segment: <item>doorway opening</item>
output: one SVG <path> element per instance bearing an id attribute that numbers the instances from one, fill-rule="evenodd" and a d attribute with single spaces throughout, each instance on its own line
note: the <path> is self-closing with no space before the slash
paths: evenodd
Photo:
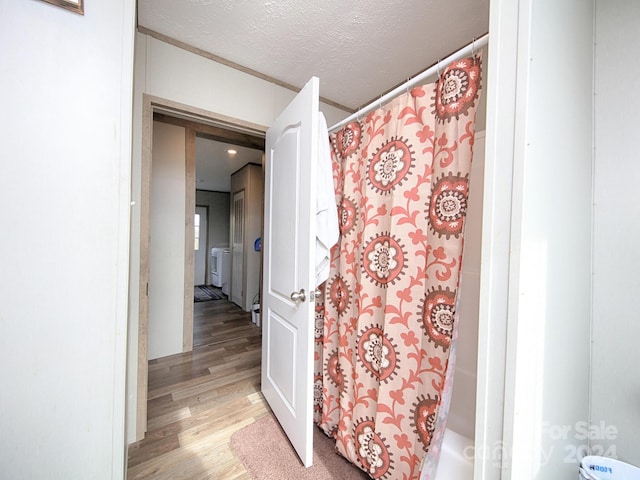
<path id="1" fill-rule="evenodd" d="M 194 215 L 196 204 L 196 139 L 201 138 L 238 146 L 264 151 L 264 139 L 266 127 L 148 95 L 143 95 L 143 129 L 141 170 L 139 255 L 138 332 L 136 421 L 136 440 L 142 439 L 147 429 L 147 406 L 149 339 L 149 303 L 151 257 L 150 251 L 151 213 L 151 191 L 154 121 L 183 128 L 185 132 L 184 198 L 184 245 L 190 247 L 184 249 L 184 282 L 182 286 L 182 352 L 190 351 L 193 347 L 194 249 L 195 236 Z"/>

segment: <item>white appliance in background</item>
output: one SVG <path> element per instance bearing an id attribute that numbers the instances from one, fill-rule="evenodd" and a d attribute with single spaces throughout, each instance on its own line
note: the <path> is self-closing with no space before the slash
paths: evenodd
<path id="1" fill-rule="evenodd" d="M 211 268 L 211 284 L 216 287 L 220 288 L 221 287 L 224 294 L 229 295 L 229 288 L 231 269 L 231 250 L 228 248 L 213 247 L 211 250 L 211 260 L 210 264 Z"/>

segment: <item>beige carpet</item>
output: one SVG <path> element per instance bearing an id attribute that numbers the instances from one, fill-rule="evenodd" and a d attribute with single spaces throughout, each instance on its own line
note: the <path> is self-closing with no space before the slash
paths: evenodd
<path id="1" fill-rule="evenodd" d="M 254 480 L 345 480 L 370 479 L 367 475 L 361 470 L 336 453 L 334 448 L 335 442 L 322 433 L 318 428 L 314 426 L 314 451 L 313 466 L 307 469 L 303 467 L 294 450 L 277 422 L 272 415 L 267 415 L 237 432 L 231 437 L 231 445 L 232 449 Z"/>

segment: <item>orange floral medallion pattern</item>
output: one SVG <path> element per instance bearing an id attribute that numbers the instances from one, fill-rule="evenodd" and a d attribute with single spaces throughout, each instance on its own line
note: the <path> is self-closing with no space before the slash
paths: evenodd
<path id="1" fill-rule="evenodd" d="M 375 479 L 404 480 L 420 478 L 420 464 L 429 451 L 438 418 L 456 318 L 455 310 L 460 274 L 465 216 L 468 208 L 469 178 L 474 143 L 476 103 L 480 90 L 480 57 L 456 61 L 444 71 L 438 83 L 418 87 L 331 136 L 335 188 L 341 236 L 332 253 L 331 272 L 317 305 L 314 399 L 315 420 L 326 433 L 335 437 L 337 451 Z"/>

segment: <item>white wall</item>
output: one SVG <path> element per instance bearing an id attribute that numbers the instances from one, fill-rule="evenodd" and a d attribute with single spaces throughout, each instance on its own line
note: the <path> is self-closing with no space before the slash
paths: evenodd
<path id="1" fill-rule="evenodd" d="M 536 0 L 531 3 L 529 23 L 521 32 L 530 34 L 519 50 L 521 97 L 516 162 L 512 248 L 517 256 L 512 285 L 515 289 L 510 303 L 517 315 L 516 344 L 510 354 L 515 364 L 513 426 L 512 478 L 554 479 L 567 478 L 575 474 L 578 459 L 569 455 L 576 440 L 573 434 L 557 435 L 554 428 L 588 420 L 590 333 L 591 251 L 593 64 L 593 4 L 579 0 Z"/>
<path id="2" fill-rule="evenodd" d="M 506 268 L 508 282 L 494 289 L 490 277 L 481 287 L 489 301 L 481 309 L 481 324 L 499 327 L 484 333 L 479 347 L 483 382 L 491 378 L 486 360 L 502 348 L 501 338 L 489 338 L 504 333 L 507 357 L 502 367 L 494 360 L 494 371 L 506 372 L 503 397 L 497 389 L 495 401 L 504 405 L 501 413 L 491 409 L 489 390 L 482 385 L 480 401 L 482 461 L 476 463 L 487 475 L 482 478 L 543 479 L 576 478 L 577 458 L 570 455 L 576 441 L 573 431 L 558 435 L 556 428 L 572 427 L 589 418 L 589 391 L 591 259 L 593 64 L 593 4 L 579 0 L 521 0 L 517 3 L 497 0 L 491 2 L 491 36 L 489 76 L 491 92 L 488 102 L 486 167 L 489 173 L 485 183 L 485 226 L 483 264 Z M 509 250 L 498 250 L 493 243 L 503 244 L 504 209 L 497 203 L 500 189 L 510 191 L 507 213 Z M 499 414 L 504 420 L 503 443 L 486 441 L 491 422 L 500 421 Z M 486 316 L 499 310 L 506 298 L 508 308 L 503 326 Z M 495 182 L 502 170 L 508 174 L 502 183 Z"/>
<path id="3" fill-rule="evenodd" d="M 138 302 L 140 199 L 140 173 L 142 142 L 142 97 L 144 93 L 243 121 L 266 126 L 270 125 L 279 113 L 294 96 L 294 92 L 162 42 L 139 32 L 136 36 L 133 124 L 132 180 L 131 189 L 132 199 L 135 203 L 131 212 L 131 281 L 129 309 L 131 313 L 129 320 L 127 404 L 127 437 L 129 442 L 135 441 L 137 368 L 138 326 Z M 320 107 L 330 125 L 346 117 L 347 113 L 321 103 Z"/>
<path id="4" fill-rule="evenodd" d="M 230 213 L 230 194 L 227 192 L 217 192 L 201 190 L 196 190 L 196 205 L 208 206 L 208 233 L 207 256 L 210 257 L 210 249 L 213 247 L 229 247 Z M 206 283 L 211 285 L 211 271 L 210 258 L 207 258 Z"/>
<path id="5" fill-rule="evenodd" d="M 148 355 L 149 360 L 183 352 L 184 281 L 185 259 L 185 211 L 186 187 L 185 128 L 158 122 L 153 122 L 153 158 L 151 171 L 150 230 L 150 240 Z"/>
<path id="6" fill-rule="evenodd" d="M 640 304 L 640 205 L 637 192 L 640 181 L 640 150 L 637 143 L 640 118 L 640 64 L 634 59 L 640 49 L 640 3 L 634 0 L 598 1 L 596 3 L 595 94 L 595 165 L 594 202 L 593 306 L 592 399 L 591 421 L 599 427 L 592 442 L 595 453 L 604 450 L 640 467 L 640 376 L 637 369 L 640 364 L 640 323 L 638 319 Z M 603 421 L 609 433 L 599 428 Z"/>
<path id="7" fill-rule="evenodd" d="M 137 34 L 136 42 L 140 44 L 141 54 L 145 56 L 139 60 L 145 64 L 145 93 L 261 125 L 269 126 L 295 95 L 295 92 L 181 49 L 146 35 Z M 320 108 L 324 113 L 330 126 L 348 115 L 347 113 L 326 104 L 321 104 Z"/>
<path id="8" fill-rule="evenodd" d="M 229 220 L 230 210 L 230 196 L 229 192 L 219 192 L 200 190 L 196 190 L 196 205 L 209 206 L 208 231 L 208 237 L 209 241 L 208 248 L 215 247 L 228 247 L 229 243 L 230 219 Z"/>
<path id="9" fill-rule="evenodd" d="M 129 221 L 130 145 L 134 1 L 87 2 L 84 17 L 41 1 L 0 0 L 0 72 L 2 151 L 2 172 L 0 176 L 0 262 L 2 273 L 0 277 L 0 429 L 0 477 L 14 479 L 123 479 L 125 462 L 124 409 Z"/>

